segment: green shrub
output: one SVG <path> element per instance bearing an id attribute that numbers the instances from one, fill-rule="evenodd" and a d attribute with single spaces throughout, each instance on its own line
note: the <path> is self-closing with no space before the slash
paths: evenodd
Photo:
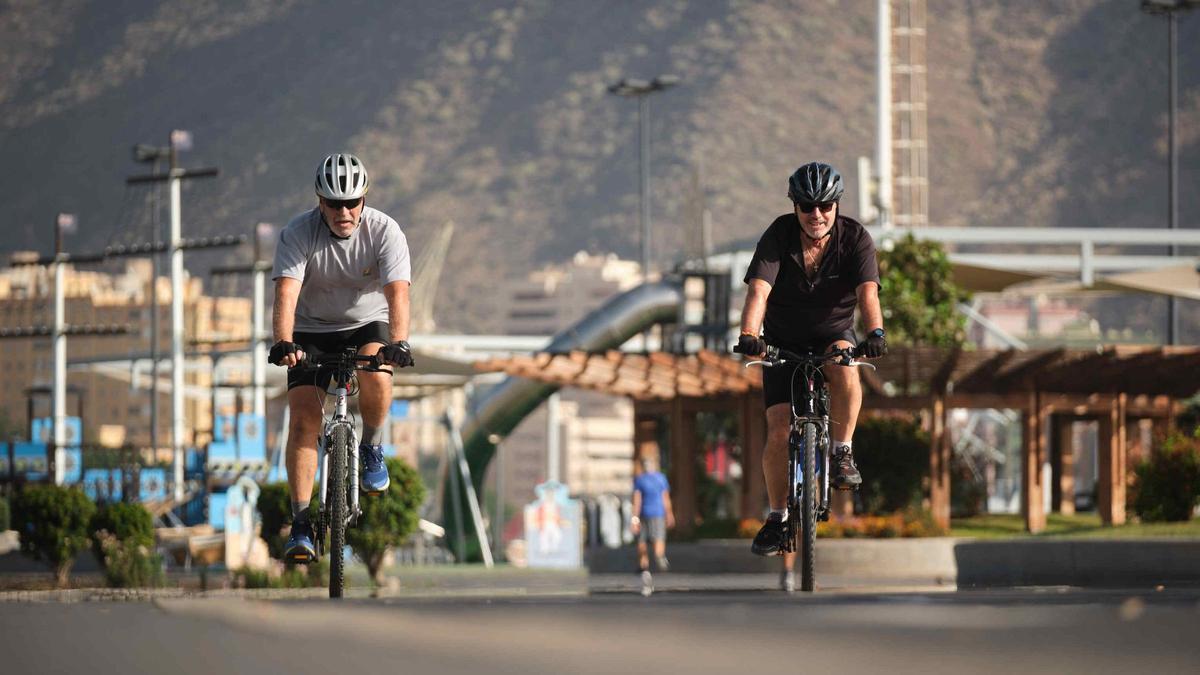
<path id="1" fill-rule="evenodd" d="M 91 538 L 93 551 L 101 565 L 107 568 L 108 564 L 104 550 L 102 532 L 113 538 L 124 547 L 137 547 L 152 548 L 154 544 L 154 532 L 153 517 L 142 504 L 115 502 L 100 506 L 90 520 L 89 531 Z"/>
<path id="2" fill-rule="evenodd" d="M 276 575 L 266 570 L 259 570 L 243 567 L 233 571 L 231 575 L 233 585 L 238 588 L 256 589 L 265 588 L 299 588 L 322 587 L 327 586 L 329 582 L 329 566 L 327 560 L 323 559 L 313 564 L 286 567 L 280 574 Z"/>
<path id="3" fill-rule="evenodd" d="M 9 530 L 11 526 L 11 514 L 8 500 L 4 497 L 0 497 L 0 533 Z"/>
<path id="4" fill-rule="evenodd" d="M 879 270 L 882 283 L 879 295 L 890 343 L 901 345 L 923 344 L 949 347 L 964 344 L 966 337 L 966 317 L 957 311 L 957 304 L 969 300 L 970 294 L 954 282 L 951 263 L 943 245 L 933 240 L 919 240 L 910 233 L 889 246 L 882 246 L 879 255 Z"/>
<path id="5" fill-rule="evenodd" d="M 123 540 L 103 529 L 93 533 L 93 538 L 100 548 L 99 558 L 103 561 L 106 581 L 112 587 L 161 587 L 165 585 L 165 575 L 163 569 L 163 558 L 152 549 L 151 545 L 145 544 L 137 534 Z"/>
<path id="6" fill-rule="evenodd" d="M 33 558 L 49 564 L 53 567 L 56 581 L 61 588 L 68 584 L 70 569 L 77 555 L 89 545 L 88 526 L 96 506 L 80 489 L 49 485 L 29 485 L 17 493 L 13 501 L 14 523 L 20 534 L 22 551 Z"/>
<path id="7" fill-rule="evenodd" d="M 1169 436 L 1152 449 L 1148 457 L 1137 463 L 1134 469 L 1134 480 L 1130 503 L 1133 511 L 1144 521 L 1186 521 L 1190 519 L 1197 504 L 1200 500 L 1200 440 L 1195 436 L 1186 436 L 1178 432 Z"/>
<path id="8" fill-rule="evenodd" d="M 286 538 L 282 533 L 285 527 L 289 527 L 292 519 L 289 488 L 286 482 L 276 482 L 261 487 L 256 507 L 260 515 L 261 523 L 261 536 L 267 543 L 270 555 L 276 559 L 282 559 Z"/>
<path id="9" fill-rule="evenodd" d="M 978 476 L 971 466 L 970 461 L 956 454 L 952 457 L 950 470 L 951 476 L 951 513 L 953 517 L 972 517 L 984 513 L 986 509 L 987 497 L 987 485 L 982 476 Z"/>
<path id="10" fill-rule="evenodd" d="M 863 511 L 870 514 L 888 514 L 915 506 L 919 506 L 923 497 L 923 482 L 929 474 L 930 439 L 927 433 L 914 421 L 906 419 L 884 418 L 867 418 L 859 421 L 855 431 L 853 449 L 856 463 L 863 477 L 863 483 L 858 491 Z"/>
<path id="11" fill-rule="evenodd" d="M 426 491 L 418 473 L 404 461 L 397 458 L 386 458 L 386 462 L 391 480 L 390 487 L 386 493 L 377 497 L 363 497 L 360 503 L 363 513 L 356 526 L 347 530 L 347 542 L 355 553 L 367 566 L 372 579 L 380 582 L 384 558 L 388 549 L 404 542 L 417 528 L 420 507 L 425 499 Z"/>

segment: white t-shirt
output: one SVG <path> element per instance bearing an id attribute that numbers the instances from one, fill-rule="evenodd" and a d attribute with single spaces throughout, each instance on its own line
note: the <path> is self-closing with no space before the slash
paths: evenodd
<path id="1" fill-rule="evenodd" d="M 348 239 L 336 238 L 322 219 L 319 208 L 315 208 L 292 219 L 281 232 L 274 259 L 273 278 L 288 277 L 302 281 L 296 310 L 294 330 L 300 332 L 330 332 L 357 328 L 375 321 L 388 322 L 388 306 L 382 290 L 384 285 L 398 281 L 411 281 L 411 262 L 406 239 L 397 222 L 380 211 L 364 206 L 359 225 Z"/>

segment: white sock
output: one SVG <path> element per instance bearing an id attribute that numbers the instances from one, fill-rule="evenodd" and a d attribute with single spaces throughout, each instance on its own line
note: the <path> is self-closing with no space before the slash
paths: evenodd
<path id="1" fill-rule="evenodd" d="M 775 514 L 779 515 L 781 519 L 786 520 L 788 515 L 787 507 L 783 509 L 778 509 L 780 510 L 772 509 L 770 510 L 770 514 Z"/>
<path id="2" fill-rule="evenodd" d="M 834 444 L 835 448 L 839 448 L 844 446 L 848 450 L 852 450 L 852 441 L 835 441 Z"/>

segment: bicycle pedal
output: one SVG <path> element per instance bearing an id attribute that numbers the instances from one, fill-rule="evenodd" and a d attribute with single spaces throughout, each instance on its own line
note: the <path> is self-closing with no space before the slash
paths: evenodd
<path id="1" fill-rule="evenodd" d="M 385 494 L 384 493 L 384 491 L 368 491 L 364 493 L 368 496 L 375 497 Z"/>

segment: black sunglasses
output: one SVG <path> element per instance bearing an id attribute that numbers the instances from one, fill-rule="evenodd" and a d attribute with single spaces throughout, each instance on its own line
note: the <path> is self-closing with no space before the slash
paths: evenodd
<path id="1" fill-rule="evenodd" d="M 802 213 L 808 214 L 819 208 L 823 212 L 828 212 L 838 203 L 835 201 L 833 202 L 820 202 L 816 203 L 804 202 L 794 202 L 794 203 Z"/>
<path id="2" fill-rule="evenodd" d="M 326 207 L 335 210 L 339 210 L 343 208 L 350 210 L 357 208 L 362 202 L 362 198 L 347 200 L 333 200 L 322 197 L 322 200 Z"/>

